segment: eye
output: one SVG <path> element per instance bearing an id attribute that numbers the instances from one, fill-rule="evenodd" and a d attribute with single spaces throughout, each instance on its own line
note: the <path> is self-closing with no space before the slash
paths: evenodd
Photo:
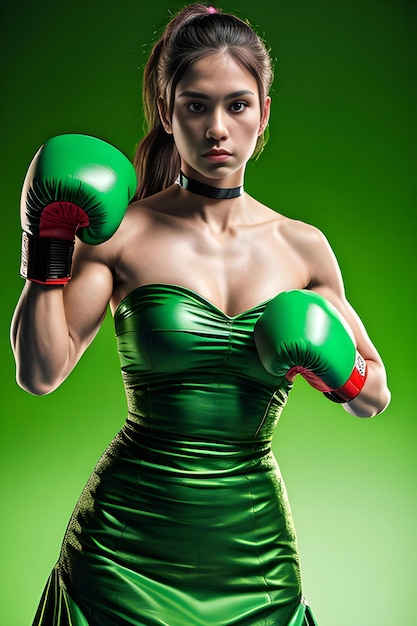
<path id="1" fill-rule="evenodd" d="M 192 102 L 187 105 L 187 107 L 191 112 L 195 113 L 199 113 L 205 110 L 205 108 L 203 104 L 198 102 Z"/>
<path id="2" fill-rule="evenodd" d="M 245 102 L 241 101 L 237 101 L 232 103 L 231 107 L 230 107 L 233 112 L 239 113 L 246 109 L 248 106 L 249 105 Z"/>

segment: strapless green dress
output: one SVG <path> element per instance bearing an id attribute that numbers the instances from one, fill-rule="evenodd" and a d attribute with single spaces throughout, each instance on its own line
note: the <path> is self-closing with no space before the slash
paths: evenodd
<path id="1" fill-rule="evenodd" d="M 122 300 L 115 312 L 114 320 L 128 407 L 127 421 L 99 460 L 81 496 L 66 531 L 60 557 L 48 580 L 33 624 L 37 626 L 305 626 L 316 623 L 302 595 L 296 539 L 283 480 L 271 449 L 272 435 L 292 385 L 287 380 L 269 375 L 258 358 L 253 336 L 254 326 L 266 306 L 266 302 L 231 318 L 199 294 L 183 287 L 159 283 L 138 287 Z"/>

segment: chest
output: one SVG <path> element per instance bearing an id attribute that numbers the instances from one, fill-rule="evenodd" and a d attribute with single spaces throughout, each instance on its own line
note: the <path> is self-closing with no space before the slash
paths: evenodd
<path id="1" fill-rule="evenodd" d="M 281 237 L 266 227 L 261 229 L 257 228 L 236 229 L 226 233 L 218 234 L 186 229 L 173 232 L 160 229 L 148 237 L 133 238 L 129 245 L 123 247 L 116 270 L 117 281 L 115 297 L 116 302 L 138 286 L 158 283 L 182 285 L 200 294 L 228 315 L 236 315 L 287 289 L 302 288 L 306 285 L 306 269 L 301 258 Z"/>

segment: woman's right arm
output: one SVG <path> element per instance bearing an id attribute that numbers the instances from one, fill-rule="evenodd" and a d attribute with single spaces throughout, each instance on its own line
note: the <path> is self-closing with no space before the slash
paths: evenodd
<path id="1" fill-rule="evenodd" d="M 118 228 L 137 186 L 136 173 L 129 159 L 115 147 L 102 140 L 86 135 L 68 134 L 54 137 L 45 142 L 34 156 L 27 172 L 21 193 L 22 251 L 21 273 L 27 280 L 12 320 L 11 339 L 16 362 L 17 380 L 21 387 L 34 394 L 45 394 L 54 390 L 69 374 L 97 332 L 104 317 L 113 288 L 113 278 L 109 263 L 106 243 Z M 77 232 L 80 238 L 76 243 L 71 272 L 72 247 Z"/>
<path id="2" fill-rule="evenodd" d="M 41 395 L 49 393 L 58 387 L 69 374 L 95 336 L 104 318 L 107 306 L 113 290 L 113 277 L 110 268 L 103 260 L 99 252 L 106 244 L 99 246 L 91 246 L 77 241 L 75 248 L 72 279 L 64 286 L 40 284 L 27 280 L 14 313 L 11 329 L 11 341 L 16 363 L 16 378 L 19 385 L 32 394 Z"/>

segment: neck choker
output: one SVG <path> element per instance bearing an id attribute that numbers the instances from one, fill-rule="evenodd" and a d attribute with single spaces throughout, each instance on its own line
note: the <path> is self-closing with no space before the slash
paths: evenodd
<path id="1" fill-rule="evenodd" d="M 238 197 L 242 195 L 244 191 L 244 185 L 232 188 L 219 188 L 204 184 L 188 177 L 181 171 L 176 181 L 176 184 L 183 188 L 188 190 L 193 193 L 215 199 L 229 199 Z"/>

